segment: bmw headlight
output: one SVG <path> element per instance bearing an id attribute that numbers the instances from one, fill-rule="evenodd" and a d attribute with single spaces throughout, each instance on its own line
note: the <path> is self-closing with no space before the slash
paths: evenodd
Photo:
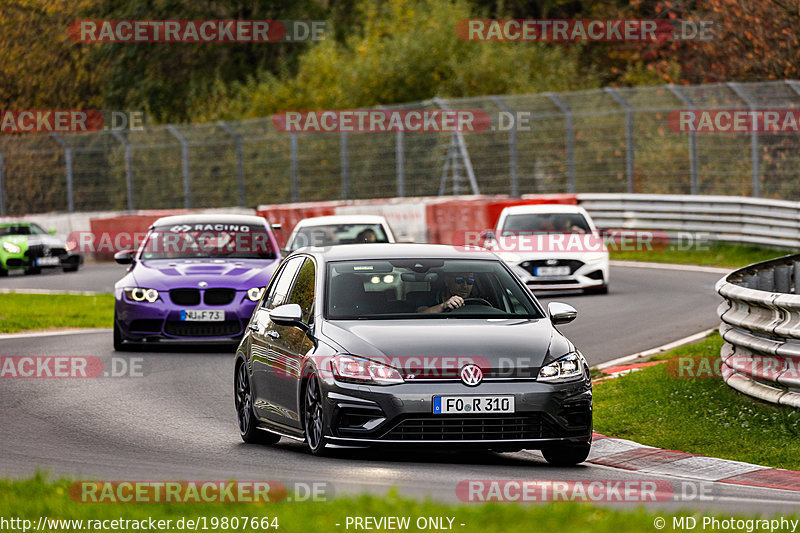
<path id="1" fill-rule="evenodd" d="M 21 252 L 21 248 L 18 246 L 10 242 L 5 241 L 7 242 L 3 242 L 3 249 L 7 252 L 13 254 L 18 254 Z"/>
<path id="2" fill-rule="evenodd" d="M 124 290 L 126 297 L 131 300 L 137 302 L 144 302 L 155 303 L 159 298 L 159 294 L 157 290 L 149 288 L 135 287 L 126 287 Z"/>
<path id="3" fill-rule="evenodd" d="M 576 352 L 572 352 L 542 367 L 539 372 L 538 381 L 549 382 L 557 382 L 570 381 L 582 377 L 584 372 L 583 365 L 583 357 Z"/>
<path id="4" fill-rule="evenodd" d="M 405 382 L 404 381 L 398 370 L 390 366 L 367 359 L 345 355 L 337 355 L 331 359 L 332 368 L 335 378 L 340 381 L 381 385 L 387 385 Z"/>
<path id="5" fill-rule="evenodd" d="M 265 287 L 252 287 L 247 292 L 247 296 L 250 300 L 255 302 L 260 300 L 265 290 Z"/>

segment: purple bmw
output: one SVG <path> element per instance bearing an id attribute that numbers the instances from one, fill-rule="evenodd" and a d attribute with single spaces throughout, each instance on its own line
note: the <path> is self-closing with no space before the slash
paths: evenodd
<path id="1" fill-rule="evenodd" d="M 280 261 L 279 246 L 270 226 L 264 218 L 244 215 L 204 214 L 165 217 L 157 220 L 149 229 L 139 249 L 118 252 L 115 256 L 117 263 L 130 265 L 127 273 L 115 286 L 114 349 L 124 350 L 134 344 L 176 343 L 181 344 L 210 343 L 229 343 L 234 346 L 238 343 L 257 303 Z"/>

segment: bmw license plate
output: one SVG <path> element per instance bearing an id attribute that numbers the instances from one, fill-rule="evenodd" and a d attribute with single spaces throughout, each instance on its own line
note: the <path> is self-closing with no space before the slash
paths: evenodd
<path id="1" fill-rule="evenodd" d="M 570 275 L 570 266 L 558 266 L 548 267 L 537 267 L 535 270 L 535 276 L 561 276 Z"/>
<path id="2" fill-rule="evenodd" d="M 481 414 L 504 413 L 515 413 L 515 400 L 514 396 L 433 396 L 433 414 Z"/>
<path id="3" fill-rule="evenodd" d="M 180 321 L 224 321 L 225 317 L 225 313 L 224 310 L 180 310 Z"/>
<path id="4" fill-rule="evenodd" d="M 57 257 L 41 257 L 36 259 L 36 266 L 55 266 L 60 264 L 60 259 Z"/>

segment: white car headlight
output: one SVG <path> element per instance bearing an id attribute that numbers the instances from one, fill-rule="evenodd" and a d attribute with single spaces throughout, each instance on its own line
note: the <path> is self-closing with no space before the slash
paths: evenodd
<path id="1" fill-rule="evenodd" d="M 523 259 L 518 255 L 513 253 L 507 252 L 496 252 L 496 255 L 501 258 L 504 262 L 515 263 L 519 262 Z"/>
<path id="2" fill-rule="evenodd" d="M 252 287 L 247 292 L 247 297 L 252 301 L 259 301 L 263 295 L 264 291 L 265 291 L 265 287 Z"/>
<path id="3" fill-rule="evenodd" d="M 124 291 L 127 297 L 131 300 L 137 302 L 144 302 L 155 303 L 159 298 L 159 294 L 157 290 L 148 288 L 136 287 L 125 287 Z"/>
<path id="4" fill-rule="evenodd" d="M 573 380 L 582 377 L 584 373 L 583 364 L 583 357 L 576 352 L 572 352 L 542 367 L 539 372 L 538 381 L 551 382 L 560 382 Z"/>
<path id="5" fill-rule="evenodd" d="M 601 260 L 605 258 L 608 258 L 608 253 L 600 252 L 595 253 L 587 254 L 583 257 L 586 262 L 595 261 Z"/>
<path id="6" fill-rule="evenodd" d="M 3 249 L 10 253 L 15 254 L 17 254 L 21 252 L 21 248 L 18 246 L 10 242 L 3 242 Z"/>

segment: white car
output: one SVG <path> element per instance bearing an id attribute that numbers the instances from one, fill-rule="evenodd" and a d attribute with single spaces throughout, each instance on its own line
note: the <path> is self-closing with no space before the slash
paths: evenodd
<path id="1" fill-rule="evenodd" d="M 343 244 L 370 243 L 395 243 L 396 239 L 389 225 L 384 217 L 373 215 L 341 215 L 306 218 L 297 223 L 288 239 L 285 250 L 289 252 L 308 246 L 315 246 L 319 247 Z"/>
<path id="2" fill-rule="evenodd" d="M 609 282 L 609 256 L 607 247 L 587 211 L 577 205 L 549 204 L 509 206 L 501 213 L 494 231 L 487 234 L 486 246 L 498 254 L 531 290 L 565 290 L 580 289 L 587 293 L 607 294 Z"/>

